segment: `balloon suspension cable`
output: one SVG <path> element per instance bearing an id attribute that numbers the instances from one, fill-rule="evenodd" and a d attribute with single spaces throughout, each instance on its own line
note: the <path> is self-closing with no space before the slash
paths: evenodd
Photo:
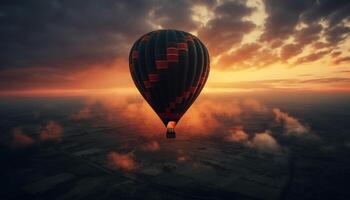
<path id="1" fill-rule="evenodd" d="M 176 122 L 172 121 L 169 121 L 167 125 L 167 132 L 166 134 L 167 138 L 176 138 L 176 134 L 174 128 L 175 130 Z"/>

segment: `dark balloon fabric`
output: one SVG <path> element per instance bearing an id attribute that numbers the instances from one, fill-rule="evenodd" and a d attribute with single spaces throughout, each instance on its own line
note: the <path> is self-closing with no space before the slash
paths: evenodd
<path id="1" fill-rule="evenodd" d="M 136 86 L 142 95 L 162 120 L 165 125 L 170 121 L 178 122 L 179 120 L 199 95 L 205 84 L 209 74 L 209 57 L 207 49 L 197 37 L 185 32 L 176 30 L 157 30 L 149 33 L 143 36 L 135 42 L 130 52 L 129 59 L 130 72 Z"/>

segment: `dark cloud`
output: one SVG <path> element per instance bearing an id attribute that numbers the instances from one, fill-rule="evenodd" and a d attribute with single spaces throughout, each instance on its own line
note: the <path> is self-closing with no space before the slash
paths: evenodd
<path id="1" fill-rule="evenodd" d="M 330 43 L 331 43 L 335 46 L 340 42 L 344 40 L 345 38 L 349 36 L 350 30 L 350 28 L 342 25 L 337 25 L 339 26 L 332 27 L 327 29 L 327 32 L 325 36 L 326 36 L 326 40 Z"/>
<path id="2" fill-rule="evenodd" d="M 262 47 L 263 46 L 257 43 L 248 43 L 250 44 L 245 44 L 243 45 L 239 48 L 230 53 L 224 55 L 219 59 L 219 63 L 218 65 L 223 68 L 229 69 L 233 69 L 238 70 L 248 68 L 259 68 L 267 66 L 277 61 L 278 61 L 278 56 L 273 53 L 270 49 Z"/>
<path id="3" fill-rule="evenodd" d="M 246 44 L 241 47 L 233 52 L 229 54 L 225 55 L 221 58 L 220 59 L 220 63 L 224 66 L 228 66 L 240 63 L 243 61 L 245 61 L 252 60 L 252 59 L 262 47 L 261 45 L 256 43 L 251 43 L 253 44 Z"/>
<path id="4" fill-rule="evenodd" d="M 348 8 L 348 1 L 324 1 L 312 0 L 308 1 L 300 0 L 287 0 L 283 1 L 277 0 L 264 0 L 264 5 L 267 16 L 263 28 L 262 33 L 256 45 L 260 48 L 255 48 L 250 44 L 246 44 L 242 45 L 232 52 L 223 54 L 219 61 L 219 67 L 227 69 L 235 69 L 237 70 L 249 68 L 257 68 L 266 67 L 274 63 L 283 62 L 287 62 L 291 59 L 297 57 L 297 61 L 290 64 L 299 64 L 316 61 L 338 49 L 338 45 L 348 37 L 350 28 L 346 25 L 344 20 L 349 18 L 350 14 L 344 11 Z M 222 42 L 219 38 L 219 40 L 214 40 L 216 49 L 220 52 L 224 49 L 219 47 L 228 45 L 223 38 Z M 309 45 L 317 51 L 305 56 L 299 57 Z M 252 11 L 242 9 L 236 12 L 241 16 L 250 15 Z M 241 38 L 236 36 L 229 44 L 240 44 Z M 236 9 L 225 6 L 225 11 Z M 214 29 L 226 34 L 226 33 L 218 28 Z M 245 34 L 251 31 L 251 29 L 246 29 Z M 343 62 L 339 59 L 338 63 Z M 232 45 L 228 48 L 234 47 Z"/>
<path id="5" fill-rule="evenodd" d="M 268 16 L 265 23 L 264 32 L 261 37 L 262 41 L 270 42 L 278 39 L 282 39 L 282 40 L 286 39 L 293 33 L 295 28 L 298 23 L 300 14 L 307 9 L 310 5 L 311 1 L 297 0 L 287 0 L 283 1 L 277 0 L 264 0 L 265 6 Z"/>
<path id="6" fill-rule="evenodd" d="M 322 50 L 324 51 L 320 51 L 313 53 L 311 53 L 308 55 L 298 58 L 295 63 L 297 65 L 310 62 L 313 62 L 322 58 L 326 55 L 330 53 L 330 51 L 328 50 Z"/>
<path id="7" fill-rule="evenodd" d="M 215 17 L 209 21 L 206 27 L 199 30 L 199 37 L 203 39 L 206 43 L 210 51 L 214 56 L 230 49 L 235 45 L 240 44 L 244 35 L 252 31 L 256 26 L 253 22 L 242 19 L 252 14 L 255 9 L 247 6 L 247 5 L 240 1 L 229 1 L 223 3 L 214 9 L 214 13 Z"/>
<path id="8" fill-rule="evenodd" d="M 322 30 L 322 26 L 319 24 L 311 24 L 310 26 L 303 28 L 295 33 L 295 40 L 297 43 L 306 45 L 318 40 L 320 38 L 320 34 Z"/>
<path id="9" fill-rule="evenodd" d="M 0 4 L 0 52 L 1 68 L 29 66 L 41 67 L 45 66 L 72 69 L 70 68 L 85 67 L 97 63 L 102 63 L 110 62 L 121 56 L 126 57 L 133 42 L 144 33 L 156 29 L 155 25 L 159 25 L 165 28 L 175 28 L 190 31 L 197 29 L 198 25 L 192 19 L 192 6 L 199 1 L 167 1 L 153 0 L 149 1 L 139 0 L 130 1 L 126 0 L 115 1 L 111 0 L 95 1 L 91 0 L 83 1 L 72 1 L 64 0 L 42 1 L 38 0 L 28 1 L 5 1 Z M 209 6 L 214 5 L 213 1 L 208 0 L 199 2 Z"/>
<path id="10" fill-rule="evenodd" d="M 199 24 L 191 19 L 192 17 L 192 10 L 193 2 L 185 0 L 181 0 L 177 1 L 159 1 L 158 5 L 151 9 L 149 14 L 152 22 L 165 28 L 180 29 L 184 30 L 188 32 L 196 30 L 198 28 Z"/>
<path id="11" fill-rule="evenodd" d="M 335 60 L 334 61 L 335 64 L 349 63 L 350 61 L 350 57 L 348 56 L 344 56 L 346 57 L 340 57 Z"/>
<path id="12" fill-rule="evenodd" d="M 315 42 L 316 43 L 313 43 L 312 47 L 315 49 L 319 49 L 317 50 L 321 49 L 326 48 L 331 46 L 331 44 L 323 42 Z"/>
<path id="13" fill-rule="evenodd" d="M 284 45 L 281 49 L 281 59 L 285 61 L 286 61 L 290 58 L 295 56 L 299 54 L 303 51 L 303 45 L 299 44 L 297 44 L 293 43 L 295 44 L 290 44 Z"/>
<path id="14" fill-rule="evenodd" d="M 281 53 L 281 59 L 285 61 L 302 53 L 305 46 L 311 44 L 317 50 L 327 48 L 331 50 L 337 49 L 338 44 L 343 41 L 349 36 L 350 28 L 346 25 L 344 20 L 350 19 L 350 15 L 348 11 L 350 10 L 350 2 L 345 0 L 312 0 L 308 1 L 298 0 L 288 0 L 284 1 L 274 0 L 264 0 L 265 8 L 268 16 L 265 22 L 263 33 L 261 36 L 260 41 L 267 42 L 275 48 L 282 46 Z M 314 61 L 318 60 L 318 56 L 327 55 L 324 50 L 323 53 L 315 53 L 299 60 L 301 63 Z M 283 45 L 290 38 L 294 38 L 294 43 L 290 44 L 290 43 Z M 326 42 L 322 41 L 322 37 L 325 38 Z"/>
<path id="15" fill-rule="evenodd" d="M 330 54 L 332 58 L 335 58 L 341 55 L 343 53 L 340 51 L 335 51 Z"/>
<path id="16" fill-rule="evenodd" d="M 68 68 L 87 65 L 98 62 L 104 62 L 113 60 L 117 55 L 125 55 L 131 41 L 135 40 L 140 34 L 152 29 L 144 20 L 151 6 L 145 1 L 91 1 L 33 1 L 10 1 L 2 3 L 0 9 L 1 16 L 0 21 L 1 46 L 0 51 L 1 67 L 40 66 L 48 66 L 53 67 Z"/>
<path id="17" fill-rule="evenodd" d="M 312 6 L 301 16 L 302 20 L 309 24 L 322 19 L 328 19 L 331 27 L 337 24 L 342 20 L 349 17 L 350 2 L 347 0 L 314 0 L 312 1 Z"/>
<path id="18" fill-rule="evenodd" d="M 284 40 L 293 35 L 298 24 L 302 23 L 308 26 L 299 31 L 296 31 L 296 39 L 297 41 L 309 43 L 322 30 L 322 28 L 319 23 L 322 20 L 328 22 L 329 26 L 324 34 L 328 35 L 328 32 L 335 32 L 330 34 L 329 37 L 342 33 L 346 31 L 342 20 L 349 19 L 350 2 L 346 0 L 312 0 L 308 1 L 300 0 L 288 0 L 284 1 L 274 0 L 264 0 L 268 17 L 265 24 L 264 32 L 261 38 L 262 41 L 267 41 L 269 42 L 278 39 Z"/>

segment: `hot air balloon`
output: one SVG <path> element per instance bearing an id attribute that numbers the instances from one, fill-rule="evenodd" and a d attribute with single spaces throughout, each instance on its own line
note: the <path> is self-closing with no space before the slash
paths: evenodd
<path id="1" fill-rule="evenodd" d="M 209 56 L 207 48 L 204 45 L 197 37 L 187 32 L 176 30 L 157 30 L 144 35 L 135 42 L 131 49 L 129 56 L 129 65 L 132 78 L 136 86 L 144 98 L 158 115 L 167 128 L 167 138 L 175 138 L 175 133 L 174 129 L 177 123 L 199 95 L 205 84 L 208 77 L 210 68 L 209 63 Z"/>

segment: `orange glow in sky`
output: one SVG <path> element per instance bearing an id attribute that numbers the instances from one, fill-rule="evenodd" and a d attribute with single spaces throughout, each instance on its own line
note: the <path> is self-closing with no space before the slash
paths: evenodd
<path id="1" fill-rule="evenodd" d="M 22 67 L 4 65 L 0 70 L 1 85 L 0 90 L 0 96 L 69 96 L 112 93 L 137 93 L 129 72 L 128 59 L 128 54 L 132 44 L 137 38 L 151 30 L 174 28 L 190 32 L 200 38 L 208 48 L 211 62 L 211 71 L 203 93 L 222 92 L 246 92 L 279 90 L 298 91 L 350 91 L 350 71 L 349 66 L 350 36 L 350 19 L 346 18 L 333 22 L 328 15 L 311 23 L 300 17 L 294 21 L 281 18 L 287 21 L 283 26 L 276 24 L 281 17 L 272 6 L 288 10 L 284 4 L 265 5 L 269 2 L 258 0 L 249 0 L 244 2 L 217 1 L 213 4 L 199 3 L 190 3 L 188 11 L 188 19 L 182 21 L 169 13 L 162 13 L 169 16 L 157 16 L 157 9 L 151 9 L 146 17 L 136 18 L 148 27 L 129 34 L 121 33 L 116 34 L 106 33 L 106 41 L 101 40 L 92 49 L 98 51 L 88 56 L 81 56 L 86 49 L 84 42 L 78 52 L 78 56 L 70 61 L 71 53 L 59 60 L 49 59 L 44 62 L 29 62 Z M 37 58 L 34 56 L 23 59 L 23 63 L 31 59 Z M 98 56 L 103 58 L 95 61 Z M 21 63 L 19 58 L 14 61 Z M 316 9 L 316 7 L 311 7 L 307 9 Z M 46 50 L 53 48 L 48 46 Z"/>

